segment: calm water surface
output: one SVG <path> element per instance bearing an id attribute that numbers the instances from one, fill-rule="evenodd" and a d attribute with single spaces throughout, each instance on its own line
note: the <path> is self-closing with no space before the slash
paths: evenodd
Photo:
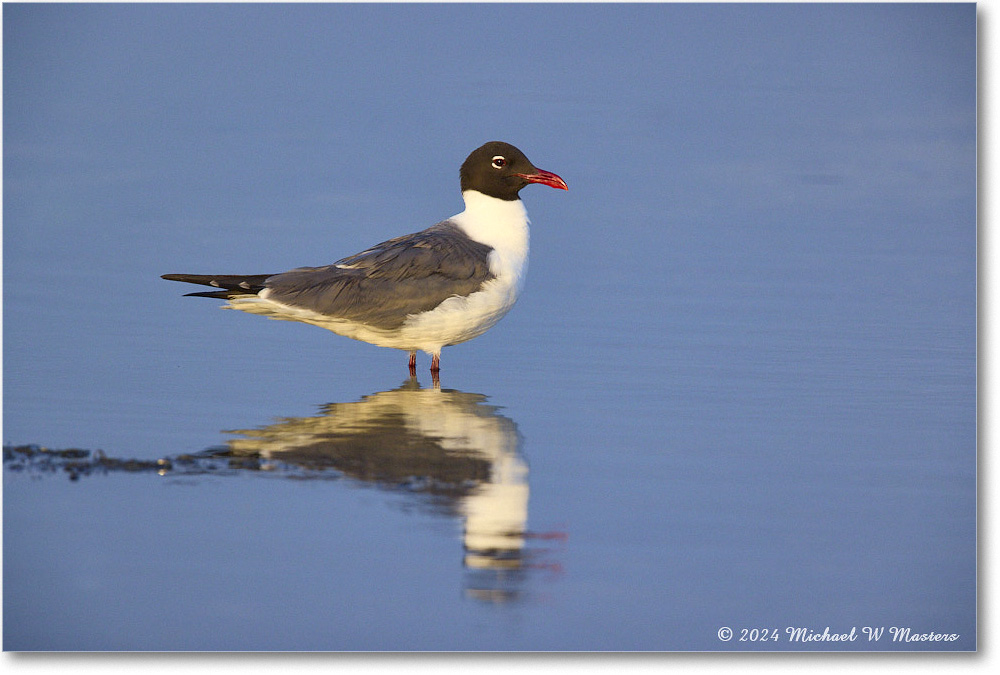
<path id="1" fill-rule="evenodd" d="M 73 456 L 8 452 L 3 476 L 5 650 L 591 650 L 976 649 L 976 399 L 975 6 L 92 7 L 11 5 L 4 8 L 4 443 L 90 451 Z M 440 388 L 432 385 L 425 356 L 409 379 L 404 354 L 346 340 L 318 329 L 226 311 L 157 277 L 166 272 L 271 272 L 324 263 L 461 211 L 456 167 L 471 149 L 492 138 L 508 139 L 571 185 L 568 193 L 528 187 L 522 194 L 533 222 L 529 283 L 516 309 L 486 336 L 444 351 Z M 496 58 L 496 31 L 539 45 L 541 58 L 516 67 Z M 854 642 L 790 642 L 789 628 L 860 634 Z M 958 636 L 947 642 L 892 642 L 890 627 Z M 742 629 L 777 629 L 779 639 L 747 643 Z M 860 633 L 865 626 L 887 630 L 877 642 Z"/>

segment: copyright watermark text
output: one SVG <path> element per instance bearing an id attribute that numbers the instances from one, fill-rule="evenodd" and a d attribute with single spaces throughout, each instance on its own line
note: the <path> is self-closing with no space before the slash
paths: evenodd
<path id="1" fill-rule="evenodd" d="M 738 642 L 759 643 L 777 642 L 802 643 L 828 642 L 832 643 L 861 641 L 906 643 L 921 642 L 953 642 L 959 639 L 960 635 L 956 633 L 921 632 L 910 627 L 890 626 L 864 626 L 859 628 L 854 626 L 844 630 L 832 630 L 828 625 L 823 630 L 799 626 L 750 628 L 744 627 L 733 628 L 725 626 L 718 628 L 717 636 L 719 640 L 725 642 L 734 641 Z"/>

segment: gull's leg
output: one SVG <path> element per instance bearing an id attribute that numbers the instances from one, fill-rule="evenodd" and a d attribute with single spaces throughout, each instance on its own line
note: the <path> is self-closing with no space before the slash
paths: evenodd
<path id="1" fill-rule="evenodd" d="M 432 357 L 431 367 L 432 385 L 435 389 L 440 389 L 440 379 L 439 375 L 440 371 L 440 355 L 435 353 Z"/>
<path id="2" fill-rule="evenodd" d="M 409 360 L 408 364 L 411 377 L 416 375 L 416 351 L 411 351 L 409 354 Z"/>

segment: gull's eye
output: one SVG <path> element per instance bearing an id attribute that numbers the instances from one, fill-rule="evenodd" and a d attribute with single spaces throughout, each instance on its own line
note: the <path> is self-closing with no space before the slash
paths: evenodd
<path id="1" fill-rule="evenodd" d="M 497 169 L 502 169 L 506 165 L 507 161 L 504 156 L 494 156 L 492 159 L 492 166 Z"/>

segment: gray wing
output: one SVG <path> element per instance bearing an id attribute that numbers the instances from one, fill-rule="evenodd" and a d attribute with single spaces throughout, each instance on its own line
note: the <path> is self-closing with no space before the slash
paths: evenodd
<path id="1" fill-rule="evenodd" d="M 288 305 L 305 308 L 325 315 L 364 323 L 378 328 L 393 329 L 402 325 L 408 315 L 430 310 L 451 296 L 466 296 L 480 289 L 481 285 L 495 276 L 489 270 L 488 257 L 493 248 L 468 238 L 455 224 L 445 221 L 421 232 L 392 239 L 356 255 L 345 258 L 332 265 L 314 268 L 300 268 L 270 277 L 265 282 L 268 298 Z"/>

